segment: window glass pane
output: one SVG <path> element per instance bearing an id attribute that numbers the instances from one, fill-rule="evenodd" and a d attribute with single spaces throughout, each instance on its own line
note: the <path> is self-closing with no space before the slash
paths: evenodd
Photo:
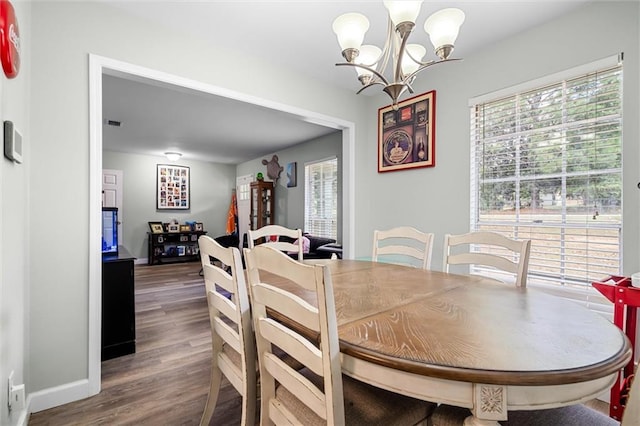
<path id="1" fill-rule="evenodd" d="M 305 165 L 305 231 L 315 236 L 337 239 L 337 195 L 338 183 L 337 158 L 327 160 Z"/>
<path id="2" fill-rule="evenodd" d="M 471 115 L 472 123 L 473 170 L 472 181 L 472 230 L 488 230 L 499 232 L 512 238 L 533 240 L 528 275 L 562 284 L 590 287 L 591 282 L 621 273 L 622 137 L 622 65 L 611 69 L 600 70 L 523 93 L 473 106 Z"/>

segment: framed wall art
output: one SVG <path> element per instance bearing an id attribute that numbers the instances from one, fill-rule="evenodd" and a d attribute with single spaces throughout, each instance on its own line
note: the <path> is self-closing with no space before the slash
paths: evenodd
<path id="1" fill-rule="evenodd" d="M 297 185 L 297 163 L 295 162 L 291 162 L 287 164 L 286 170 L 287 178 L 288 178 L 287 187 L 296 187 Z"/>
<path id="2" fill-rule="evenodd" d="M 164 230 L 162 222 L 148 222 L 151 232 L 155 234 L 164 232 Z"/>
<path id="3" fill-rule="evenodd" d="M 379 109 L 378 120 L 378 172 L 384 172 L 422 167 L 435 167 L 435 90 L 398 102 L 397 110 L 391 105 Z"/>
<path id="4" fill-rule="evenodd" d="M 190 209 L 190 171 L 189 167 L 181 166 L 157 164 L 157 192 L 156 196 L 157 202 L 157 210 L 186 210 Z"/>

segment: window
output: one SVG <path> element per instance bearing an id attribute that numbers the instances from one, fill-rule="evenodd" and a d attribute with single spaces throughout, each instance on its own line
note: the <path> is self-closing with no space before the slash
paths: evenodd
<path id="1" fill-rule="evenodd" d="M 338 183 L 338 165 L 337 158 L 333 158 L 326 160 L 305 164 L 305 216 L 304 221 L 305 231 L 315 236 L 337 239 L 337 219 L 338 201 L 337 197 Z"/>
<path id="2" fill-rule="evenodd" d="M 621 275 L 622 188 L 622 65 L 615 57 L 589 65 L 587 72 L 583 68 L 547 78 L 543 84 L 536 82 L 494 96 L 488 95 L 471 102 L 471 158 L 472 170 L 471 229 L 496 231 L 513 238 L 532 240 L 529 277 L 535 281 L 585 288 L 609 275 Z"/>
<path id="3" fill-rule="evenodd" d="M 249 198 L 250 190 L 250 185 L 247 183 L 243 183 L 238 186 L 239 191 L 238 192 L 238 200 L 241 201 L 247 201 L 251 198 Z"/>

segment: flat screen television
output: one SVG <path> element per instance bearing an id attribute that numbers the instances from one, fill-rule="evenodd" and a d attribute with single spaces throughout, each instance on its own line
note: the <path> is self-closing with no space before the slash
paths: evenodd
<path id="1" fill-rule="evenodd" d="M 118 255 L 118 209 L 114 207 L 102 207 L 102 252 L 103 256 L 108 255 Z"/>

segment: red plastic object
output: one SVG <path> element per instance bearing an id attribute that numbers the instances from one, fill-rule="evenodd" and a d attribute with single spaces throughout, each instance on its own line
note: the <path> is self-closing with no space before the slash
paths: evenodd
<path id="1" fill-rule="evenodd" d="M 630 340 L 632 348 L 632 358 L 625 368 L 619 373 L 616 381 L 611 390 L 610 401 L 610 417 L 617 420 L 621 420 L 624 408 L 620 400 L 623 387 L 628 384 L 628 380 L 634 373 L 634 368 L 637 315 L 637 308 L 640 307 L 640 288 L 632 287 L 630 277 L 611 276 L 600 282 L 593 282 L 592 285 L 609 300 L 614 304 L 614 324 L 620 328 Z"/>
<path id="2" fill-rule="evenodd" d="M 18 24 L 14 9 L 11 3 L 7 0 L 0 0 L 0 58 L 5 75 L 9 78 L 13 78 L 17 76 L 20 66 L 20 33 L 18 28 Z"/>

